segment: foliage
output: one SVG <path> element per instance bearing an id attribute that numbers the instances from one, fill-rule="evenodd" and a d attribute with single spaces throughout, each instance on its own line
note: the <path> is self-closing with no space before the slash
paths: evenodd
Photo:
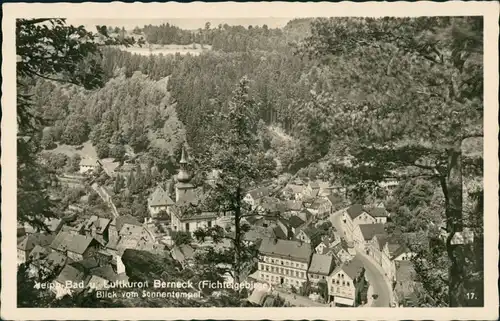
<path id="1" fill-rule="evenodd" d="M 192 238 L 191 233 L 188 232 L 178 231 L 173 235 L 173 240 L 175 245 L 179 246 L 183 244 L 191 244 L 192 240 L 193 242 Z"/>

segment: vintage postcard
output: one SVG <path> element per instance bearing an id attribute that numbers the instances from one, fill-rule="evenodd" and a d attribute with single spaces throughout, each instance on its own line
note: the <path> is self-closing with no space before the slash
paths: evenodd
<path id="1" fill-rule="evenodd" d="M 498 319 L 498 121 L 498 3 L 455 2 L 331 3 L 247 2 L 139 4 L 99 3 L 4 4 L 2 31 L 2 275 L 1 316 L 7 320 L 254 319 L 402 319 Z"/>

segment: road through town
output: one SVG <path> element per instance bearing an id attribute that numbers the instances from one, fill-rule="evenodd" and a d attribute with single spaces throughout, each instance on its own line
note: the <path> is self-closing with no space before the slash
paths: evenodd
<path id="1" fill-rule="evenodd" d="M 390 284 L 384 275 L 381 269 L 377 267 L 375 262 L 369 258 L 366 254 L 362 253 L 356 249 L 357 252 L 356 257 L 362 261 L 366 270 L 366 278 L 372 288 L 370 292 L 379 296 L 371 302 L 371 306 L 378 307 L 390 307 L 391 295 Z M 349 234 L 344 232 L 344 226 L 342 220 L 342 213 L 347 209 L 342 209 L 330 215 L 330 220 L 339 233 L 343 237 L 348 241 L 352 241 Z"/>

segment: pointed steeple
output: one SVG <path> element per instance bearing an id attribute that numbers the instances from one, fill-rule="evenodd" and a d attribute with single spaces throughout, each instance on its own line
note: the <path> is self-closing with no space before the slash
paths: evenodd
<path id="1" fill-rule="evenodd" d="M 191 180 L 191 176 L 188 172 L 186 167 L 187 163 L 188 163 L 184 146 L 182 146 L 181 159 L 179 163 L 180 163 L 180 168 L 179 172 L 177 176 L 177 181 L 183 183 L 187 183 Z"/>

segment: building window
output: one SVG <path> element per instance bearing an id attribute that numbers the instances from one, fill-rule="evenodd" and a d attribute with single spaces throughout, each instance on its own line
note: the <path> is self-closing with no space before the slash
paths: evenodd
<path id="1" fill-rule="evenodd" d="M 349 286 L 350 285 L 348 281 L 346 281 L 346 285 Z"/>
<path id="2" fill-rule="evenodd" d="M 259 270 L 264 270 L 264 268 L 263 264 L 259 264 Z"/>
<path id="3" fill-rule="evenodd" d="M 212 222 L 210 221 L 208 221 L 208 224 L 207 224 L 210 229 L 212 226 Z"/>
<path id="4" fill-rule="evenodd" d="M 185 223 L 185 230 L 188 231 L 189 231 L 189 223 Z"/>

